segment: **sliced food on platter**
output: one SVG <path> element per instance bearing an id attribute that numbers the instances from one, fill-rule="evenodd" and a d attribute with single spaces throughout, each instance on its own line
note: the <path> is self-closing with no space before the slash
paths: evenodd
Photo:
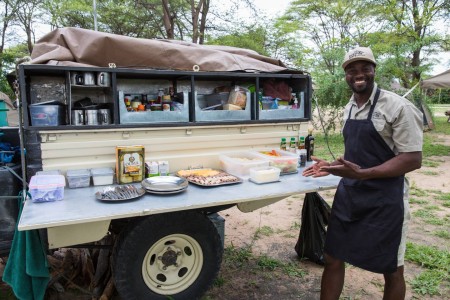
<path id="1" fill-rule="evenodd" d="M 225 172 L 221 170 L 210 169 L 201 169 L 181 170 L 177 172 L 178 176 L 186 178 L 190 182 L 198 185 L 205 186 L 216 186 L 230 184 L 239 183 L 243 181 L 240 178 Z"/>

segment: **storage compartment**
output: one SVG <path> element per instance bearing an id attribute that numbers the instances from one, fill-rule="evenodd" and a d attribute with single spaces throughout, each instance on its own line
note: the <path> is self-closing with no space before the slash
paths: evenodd
<path id="1" fill-rule="evenodd" d="M 189 122 L 189 93 L 191 90 L 191 81 L 186 77 L 181 78 L 175 72 L 169 75 L 165 73 L 163 74 L 118 74 L 117 84 L 119 107 L 120 124 L 138 124 L 161 123 L 170 123 Z"/>
<path id="2" fill-rule="evenodd" d="M 100 185 L 109 185 L 113 184 L 113 177 L 114 173 L 112 168 L 93 168 L 92 170 L 91 168 L 91 173 L 93 181 L 93 185 L 95 186 Z"/>
<path id="3" fill-rule="evenodd" d="M 53 126 L 66 125 L 66 105 L 60 104 L 33 104 L 29 106 L 31 121 L 31 126 Z"/>
<path id="4" fill-rule="evenodd" d="M 260 184 L 265 183 L 279 181 L 279 179 L 281 171 L 279 168 L 273 167 L 267 166 L 269 167 L 262 167 L 250 168 L 249 173 L 250 171 L 250 179 L 252 182 Z"/>
<path id="5" fill-rule="evenodd" d="M 281 120 L 294 119 L 305 118 L 304 92 L 299 92 L 301 93 L 296 93 L 297 103 L 297 107 L 290 105 L 284 105 L 290 102 L 288 101 L 276 101 L 270 97 L 263 97 L 259 104 L 259 120 Z"/>
<path id="6" fill-rule="evenodd" d="M 226 153 L 219 156 L 221 167 L 226 172 L 236 176 L 243 177 L 248 177 L 250 174 L 250 168 L 259 167 L 269 166 L 269 160 L 260 157 L 254 153 L 248 151 L 246 152 L 238 152 Z"/>
<path id="7" fill-rule="evenodd" d="M 195 121 L 199 121 L 202 122 L 206 121 L 213 122 L 234 121 L 247 120 L 251 120 L 251 96 L 250 92 L 246 92 L 246 102 L 245 109 L 234 109 L 226 105 L 225 108 L 229 107 L 231 110 L 223 110 L 223 105 L 219 105 L 216 109 L 212 109 L 208 106 L 205 94 L 198 94 L 196 91 L 194 95 L 195 107 Z"/>
<path id="8" fill-rule="evenodd" d="M 31 178 L 29 185 L 29 191 L 33 202 L 48 202 L 60 200 L 64 199 L 64 192 L 65 180 L 63 175 L 36 175 Z"/>
<path id="9" fill-rule="evenodd" d="M 90 171 L 87 169 L 76 169 L 74 170 L 68 170 L 66 174 L 67 179 L 69 187 L 70 188 L 75 188 L 88 187 L 90 184 Z"/>
<path id="10" fill-rule="evenodd" d="M 255 150 L 255 154 L 262 158 L 266 159 L 270 161 L 270 166 L 278 168 L 281 170 L 281 175 L 286 174 L 294 173 L 298 172 L 297 168 L 299 159 L 298 155 L 293 153 L 281 150 L 265 149 L 260 150 Z"/>

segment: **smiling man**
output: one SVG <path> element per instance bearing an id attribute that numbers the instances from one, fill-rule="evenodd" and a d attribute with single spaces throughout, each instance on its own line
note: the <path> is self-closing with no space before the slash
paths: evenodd
<path id="1" fill-rule="evenodd" d="M 344 111 L 345 123 L 343 129 L 345 148 L 344 157 L 330 163 L 314 157 L 315 164 L 305 169 L 302 175 L 318 177 L 330 174 L 342 177 L 335 194 L 325 245 L 325 266 L 321 286 L 321 299 L 339 299 L 343 287 L 345 274 L 345 262 L 369 271 L 383 274 L 385 279 L 384 300 L 405 299 L 404 263 L 405 243 L 407 227 L 410 218 L 408 199 L 408 183 L 404 175 L 409 172 L 421 167 L 422 155 L 423 125 L 422 113 L 408 100 L 393 93 L 379 88 L 375 82 L 375 71 L 377 63 L 370 48 L 359 47 L 349 51 L 345 56 L 343 65 L 346 81 L 353 92 L 352 96 Z"/>

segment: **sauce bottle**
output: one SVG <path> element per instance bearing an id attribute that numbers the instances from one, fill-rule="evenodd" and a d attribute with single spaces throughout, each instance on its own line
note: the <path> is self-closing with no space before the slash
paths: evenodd
<path id="1" fill-rule="evenodd" d="M 314 154 L 314 137 L 312 134 L 312 128 L 309 128 L 308 130 L 308 134 L 305 139 L 305 146 L 307 153 L 307 161 L 312 161 L 311 156 L 315 155 Z"/>

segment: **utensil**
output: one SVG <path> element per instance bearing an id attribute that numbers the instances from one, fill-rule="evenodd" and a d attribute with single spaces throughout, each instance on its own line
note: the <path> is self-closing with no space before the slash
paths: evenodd
<path id="1" fill-rule="evenodd" d="M 97 85 L 101 86 L 106 87 L 110 86 L 110 81 L 111 83 L 110 77 L 110 73 L 106 72 L 99 72 L 97 75 Z"/>
<path id="2" fill-rule="evenodd" d="M 94 74 L 93 72 L 84 72 L 84 85 L 95 85 L 95 81 Z"/>

